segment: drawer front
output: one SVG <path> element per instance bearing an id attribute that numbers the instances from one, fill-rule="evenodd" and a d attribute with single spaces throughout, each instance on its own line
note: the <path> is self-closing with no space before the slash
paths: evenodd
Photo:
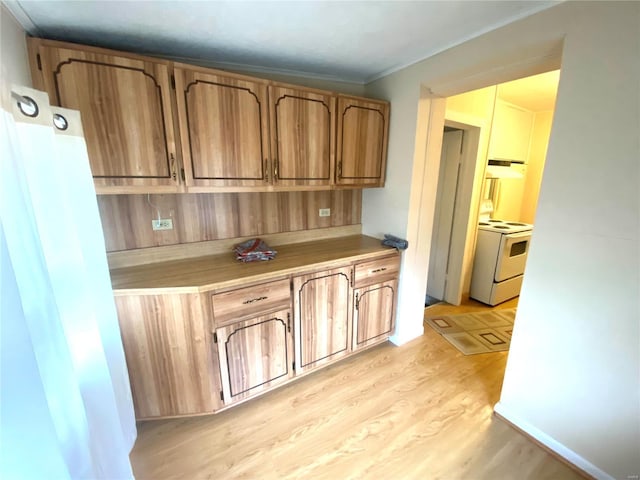
<path id="1" fill-rule="evenodd" d="M 289 307 L 291 300 L 289 279 L 281 280 L 239 289 L 212 295 L 213 315 L 217 326 L 235 321 L 238 319 L 253 315 L 258 315 L 283 306 Z"/>
<path id="2" fill-rule="evenodd" d="M 399 273 L 400 263 L 400 255 L 394 255 L 392 256 L 366 262 L 355 265 L 355 287 L 358 288 L 362 286 L 378 283 L 397 278 Z"/>

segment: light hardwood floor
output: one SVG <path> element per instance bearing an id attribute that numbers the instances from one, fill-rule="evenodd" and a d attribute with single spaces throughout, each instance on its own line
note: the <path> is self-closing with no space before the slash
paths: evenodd
<path id="1" fill-rule="evenodd" d="M 137 443 L 131 456 L 136 478 L 153 480 L 173 478 L 206 479 L 478 479 L 580 479 L 578 474 L 492 414 L 492 407 L 498 400 L 507 356 L 506 352 L 464 356 L 427 326 L 424 335 L 400 348 L 387 343 L 373 348 L 261 397 L 214 416 L 140 423 Z"/>

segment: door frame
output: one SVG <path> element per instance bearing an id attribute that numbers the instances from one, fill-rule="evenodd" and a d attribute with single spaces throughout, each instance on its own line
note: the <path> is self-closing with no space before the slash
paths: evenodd
<path id="1" fill-rule="evenodd" d="M 444 125 L 463 131 L 461 162 L 456 190 L 452 229 L 448 250 L 449 259 L 448 268 L 443 300 L 454 305 L 460 305 L 466 282 L 465 267 L 472 257 L 476 237 L 477 209 L 482 183 L 477 177 L 481 180 L 484 173 L 484 162 L 480 150 L 481 133 L 488 135 L 486 121 L 454 113 L 446 114 Z M 475 175 L 479 171 L 483 175 Z M 474 210 L 474 199 L 476 208 Z"/>

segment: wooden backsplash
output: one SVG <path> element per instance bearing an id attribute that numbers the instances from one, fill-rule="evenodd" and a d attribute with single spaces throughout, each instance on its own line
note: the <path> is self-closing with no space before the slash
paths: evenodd
<path id="1" fill-rule="evenodd" d="M 98 195 L 98 203 L 108 252 L 222 239 L 359 224 L 361 220 L 362 190 L 337 190 L 332 191 L 257 193 L 158 194 L 146 195 Z M 159 210 L 161 218 L 173 219 L 173 230 L 153 231 L 150 222 L 158 217 Z M 331 208 L 331 217 L 319 217 L 317 211 L 321 208 Z"/>

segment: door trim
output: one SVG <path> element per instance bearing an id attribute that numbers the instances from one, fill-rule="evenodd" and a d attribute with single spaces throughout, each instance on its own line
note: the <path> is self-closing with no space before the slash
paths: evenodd
<path id="1" fill-rule="evenodd" d="M 479 202 L 481 183 L 476 184 L 476 171 L 485 163 L 479 150 L 481 135 L 489 135 L 488 126 L 484 120 L 459 114 L 455 112 L 448 112 L 445 121 L 445 126 L 452 127 L 463 131 L 461 160 L 454 206 L 453 221 L 449 246 L 447 280 L 445 286 L 443 300 L 454 305 L 460 305 L 463 292 L 469 290 L 466 280 L 465 264 L 469 267 L 473 252 L 473 248 L 467 248 L 475 245 L 477 213 L 472 207 Z"/>

